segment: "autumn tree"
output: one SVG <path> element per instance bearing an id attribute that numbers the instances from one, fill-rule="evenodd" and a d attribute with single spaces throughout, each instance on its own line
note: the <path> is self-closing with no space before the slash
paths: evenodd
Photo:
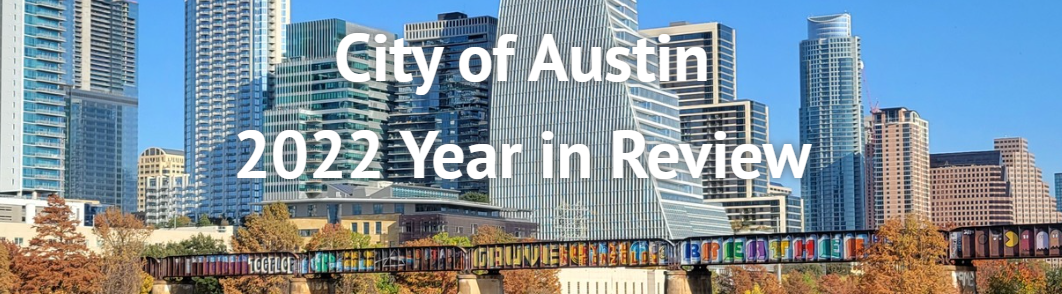
<path id="1" fill-rule="evenodd" d="M 93 231 L 100 240 L 103 254 L 100 259 L 100 268 L 103 279 L 100 284 L 106 293 L 138 293 L 142 283 L 141 275 L 143 267 L 141 256 L 144 251 L 147 239 L 151 234 L 153 229 L 131 214 L 124 213 L 116 207 L 110 207 L 102 214 L 96 216 Z"/>
<path id="2" fill-rule="evenodd" d="M 18 276 L 21 283 L 20 292 L 25 293 L 94 293 L 101 289 L 98 282 L 103 277 L 99 274 L 97 257 L 88 250 L 85 237 L 76 231 L 78 220 L 73 217 L 71 210 L 62 198 L 52 193 L 47 199 L 47 206 L 34 217 L 36 235 L 24 250 L 14 258 L 14 271 Z"/>
<path id="3" fill-rule="evenodd" d="M 854 294 L 865 293 L 860 290 L 860 284 L 855 275 L 849 275 L 827 274 L 820 279 L 818 287 L 819 293 L 826 294 Z"/>
<path id="4" fill-rule="evenodd" d="M 814 294 L 818 293 L 817 285 L 818 287 L 817 276 L 811 273 L 802 271 L 793 271 L 784 275 L 782 286 L 786 294 Z"/>
<path id="5" fill-rule="evenodd" d="M 721 273 L 715 277 L 720 293 L 740 293 L 751 292 L 755 287 L 759 286 L 762 293 L 769 294 L 785 294 L 784 290 L 774 274 L 768 272 L 765 267 L 758 265 L 750 265 L 748 266 L 727 266 Z"/>
<path id="6" fill-rule="evenodd" d="M 12 259 L 15 255 L 19 254 L 17 245 L 7 241 L 0 241 L 0 294 L 7 294 L 14 293 L 17 289 L 20 283 L 17 276 L 12 271 Z"/>
<path id="7" fill-rule="evenodd" d="M 908 293 L 912 294 L 935 293 L 951 293 L 955 291 L 951 278 L 940 261 L 946 252 L 948 244 L 936 226 L 926 217 L 915 214 L 909 214 L 902 218 L 888 220 L 878 231 L 878 237 L 885 241 L 875 243 L 868 248 L 868 256 L 861 265 L 864 275 L 861 280 L 860 289 L 862 293 Z"/>
<path id="8" fill-rule="evenodd" d="M 557 277 L 559 270 L 553 269 L 542 269 L 540 270 L 510 270 L 502 271 L 504 292 L 514 294 L 527 294 L 532 293 L 541 294 L 550 293 L 557 294 L 561 292 L 559 279 Z M 471 235 L 471 241 L 474 245 L 497 244 L 524 242 L 529 242 L 534 241 L 529 239 L 519 240 L 515 237 L 494 226 L 484 226 L 478 228 L 475 234 Z"/>
<path id="9" fill-rule="evenodd" d="M 974 262 L 977 269 L 977 288 L 984 293 L 994 294 L 1027 293 L 1031 294 L 1046 293 L 1061 293 L 1056 291 L 1048 291 L 1048 265 L 1042 261 L 1015 261 L 994 260 Z"/>
<path id="10" fill-rule="evenodd" d="M 368 236 L 354 232 L 347 228 L 338 224 L 328 224 L 312 236 L 305 246 L 305 251 L 349 249 L 368 248 L 371 244 Z M 336 280 L 335 291 L 339 293 L 375 294 L 384 292 L 377 287 L 382 284 L 381 280 L 390 279 L 390 276 L 386 274 L 366 273 L 367 274 L 341 274 Z"/>
<path id="11" fill-rule="evenodd" d="M 457 272 L 448 271 L 446 272 L 425 272 L 399 273 L 395 275 L 395 282 L 399 287 L 399 293 L 404 294 L 457 294 Z M 405 242 L 403 246 L 410 247 L 433 246 L 471 246 L 470 239 L 463 237 L 450 237 L 448 233 L 443 232 L 436 235 L 431 238 L 426 238 Z"/>
<path id="12" fill-rule="evenodd" d="M 270 252 L 298 252 L 302 246 L 302 240 L 295 225 L 289 222 L 290 216 L 286 205 L 282 203 L 274 203 L 263 207 L 262 213 L 248 215 L 244 223 L 245 226 L 238 229 L 231 242 L 233 251 L 239 253 Z M 278 276 L 247 276 L 235 278 L 226 278 L 220 280 L 225 293 L 249 294 L 256 293 L 284 293 L 289 286 L 288 277 Z"/>
<path id="13" fill-rule="evenodd" d="M 168 256 L 193 255 L 205 255 L 227 253 L 227 247 L 223 240 L 200 233 L 189 238 L 176 242 L 169 242 L 162 244 L 153 244 L 147 245 L 143 256 L 149 257 L 160 258 Z M 191 280 L 195 288 L 194 293 L 202 293 L 219 294 L 223 293 L 222 288 L 217 278 L 211 277 L 193 277 Z"/>

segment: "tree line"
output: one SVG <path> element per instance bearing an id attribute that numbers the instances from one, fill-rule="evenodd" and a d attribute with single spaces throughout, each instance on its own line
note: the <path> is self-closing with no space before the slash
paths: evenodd
<path id="1" fill-rule="evenodd" d="M 187 255 L 289 251 L 294 252 L 324 250 L 369 248 L 376 246 L 368 237 L 336 224 L 326 225 L 305 241 L 299 236 L 297 227 L 291 222 L 286 205 L 277 203 L 264 207 L 262 213 L 249 215 L 226 247 L 225 241 L 202 234 L 183 240 L 157 244 L 146 243 L 155 228 L 130 214 L 112 208 L 95 217 L 93 232 L 99 238 L 100 254 L 90 251 L 85 237 L 76 230 L 78 222 L 72 218 L 72 212 L 60 196 L 51 195 L 45 208 L 34 217 L 36 235 L 25 248 L 6 241 L 0 247 L 0 294 L 59 293 L 72 294 L 121 293 L 150 293 L 154 279 L 143 271 L 143 257 L 158 257 Z M 396 273 L 334 274 L 324 278 L 334 278 L 336 293 L 381 294 L 457 294 L 456 272 L 434 272 L 430 273 Z M 226 293 L 247 294 L 286 293 L 291 276 L 244 276 L 223 278 L 201 277 L 172 281 L 193 284 L 197 293 Z M 519 294 L 559 294 L 560 288 L 556 270 L 512 270 L 503 273 L 505 292 Z M 519 239 L 495 227 L 480 227 L 472 237 L 456 237 L 443 233 L 428 238 L 406 242 L 403 246 L 457 245 L 461 246 L 534 241 L 529 239 Z"/>

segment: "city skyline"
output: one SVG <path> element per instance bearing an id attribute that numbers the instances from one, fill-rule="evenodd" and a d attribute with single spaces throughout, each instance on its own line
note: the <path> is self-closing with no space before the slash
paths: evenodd
<path id="1" fill-rule="evenodd" d="M 1048 177 L 1062 170 L 1062 153 L 1054 152 L 1062 142 L 1062 137 L 1052 136 L 1048 127 L 1053 119 L 1049 110 L 1062 106 L 1062 100 L 1050 99 L 1049 77 L 1062 74 L 1062 58 L 1049 52 L 1062 51 L 1062 42 L 1027 38 L 1030 33 L 1011 34 L 1009 29 L 999 28 L 972 17 L 960 16 L 979 11 L 978 5 L 956 6 L 934 3 L 918 3 L 922 10 L 899 9 L 900 5 L 881 5 L 840 2 L 772 5 L 765 8 L 729 3 L 712 3 L 712 9 L 670 9 L 674 6 L 701 8 L 709 4 L 684 1 L 639 3 L 639 17 L 643 29 L 667 26 L 671 22 L 684 20 L 693 23 L 719 21 L 740 31 L 738 61 L 741 65 L 740 99 L 754 99 L 771 107 L 771 139 L 774 144 L 797 144 L 796 124 L 799 87 L 796 44 L 805 37 L 805 17 L 847 11 L 853 14 L 855 31 L 864 38 L 863 59 L 867 65 L 868 97 L 864 97 L 864 106 L 877 101 L 884 107 L 902 106 L 916 109 L 933 124 L 931 146 L 933 152 L 957 152 L 991 149 L 990 141 L 998 137 L 1019 136 L 1029 139 L 1031 151 L 1040 157 L 1038 163 Z M 183 65 L 179 57 L 183 48 L 170 44 L 182 42 L 183 27 L 169 25 L 184 20 L 168 11 L 183 8 L 183 3 L 141 3 L 142 27 L 141 61 L 145 68 L 141 76 L 141 93 L 152 93 L 141 101 L 141 126 L 152 125 L 140 135 L 140 150 L 150 147 L 182 148 L 181 138 L 150 129 L 182 128 L 180 121 L 171 110 L 181 106 L 182 83 L 161 72 L 181 72 Z M 379 3 L 319 5 L 292 1 L 292 22 L 337 18 L 400 33 L 404 24 L 433 18 L 440 12 L 461 11 L 469 15 L 497 15 L 498 0 L 456 3 L 439 2 L 403 6 L 409 9 L 396 17 L 382 16 L 395 13 L 388 9 L 393 3 Z M 1021 53 L 1002 56 L 1004 62 L 992 64 L 990 68 L 1025 73 L 1020 75 L 996 75 L 974 69 L 983 68 L 965 60 L 983 54 L 1000 54 L 998 49 L 977 47 L 981 34 L 994 33 L 1022 48 Z M 1009 27 L 1036 27 L 1053 24 L 1049 19 L 1024 17 L 1017 19 L 1019 13 L 1044 13 L 1043 5 L 1061 7 L 1059 3 L 1043 2 L 1039 4 L 1024 3 L 1000 8 L 997 14 L 1012 20 Z M 967 121 L 963 114 L 989 111 L 1008 119 Z M 965 101 L 989 101 L 1005 95 L 1012 106 L 1001 107 Z M 779 179 L 782 183 L 799 193 L 799 180 Z M 902 43 L 912 38 L 924 45 L 910 48 Z M 937 38 L 934 34 L 955 33 L 954 38 Z M 911 22 L 892 23 L 900 15 Z M 355 6 L 366 13 L 347 13 Z M 979 129 L 976 134 L 968 135 L 966 128 Z M 974 88 L 968 85 L 1001 85 Z M 908 58 L 913 54 L 925 58 Z M 920 79 L 933 79 L 933 84 Z M 918 60 L 933 60 L 929 64 Z"/>

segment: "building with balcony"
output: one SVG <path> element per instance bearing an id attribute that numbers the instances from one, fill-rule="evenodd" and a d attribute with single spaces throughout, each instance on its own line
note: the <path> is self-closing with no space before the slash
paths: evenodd
<path id="1" fill-rule="evenodd" d="M 868 155 L 873 166 L 867 167 L 873 171 L 869 174 L 872 184 L 870 188 L 873 202 L 867 218 L 867 225 L 873 228 L 881 227 L 887 220 L 902 218 L 909 213 L 927 217 L 931 215 L 931 198 L 929 136 L 929 123 L 915 111 L 902 107 L 876 110 L 867 118 L 871 131 L 868 145 L 873 146 L 872 153 Z"/>
<path id="2" fill-rule="evenodd" d="M 137 191 L 138 207 L 137 211 L 145 212 L 146 206 L 146 191 L 147 179 L 151 177 L 157 177 L 168 176 L 177 177 L 185 175 L 185 154 L 182 150 L 168 149 L 156 147 L 149 147 L 140 154 L 138 161 L 137 172 Z"/>
<path id="3" fill-rule="evenodd" d="M 287 29 L 287 51 L 285 61 L 278 66 L 277 73 L 276 102 L 265 113 L 264 134 L 267 142 L 272 142 L 282 131 L 293 130 L 300 132 L 306 140 L 306 168 L 304 174 L 294 179 L 285 179 L 274 171 L 280 168 L 291 170 L 295 166 L 294 141 L 287 140 L 282 151 L 275 149 L 272 143 L 267 144 L 263 158 L 266 173 L 264 201 L 294 200 L 320 197 L 328 185 L 366 185 L 382 179 L 352 178 L 351 173 L 364 160 L 369 160 L 366 171 L 378 171 L 383 176 L 383 147 L 378 145 L 376 150 L 367 140 L 355 140 L 351 135 L 358 131 L 370 130 L 383 142 L 384 126 L 388 120 L 388 104 L 393 98 L 395 89 L 390 79 L 382 81 L 372 80 L 360 83 L 353 83 L 343 78 L 336 66 L 335 51 L 343 37 L 353 33 L 382 34 L 389 36 L 385 42 L 355 43 L 346 58 L 355 72 L 375 72 L 376 58 L 391 58 L 376 55 L 375 48 L 390 45 L 394 37 L 392 33 L 335 19 L 328 19 L 290 24 Z M 330 179 L 314 175 L 330 153 L 335 156 L 328 170 L 341 172 L 343 177 Z M 320 141 L 314 139 L 316 133 L 323 130 L 335 131 L 341 138 L 340 142 Z M 285 156 L 285 166 L 274 166 L 274 156 Z M 338 149 L 336 153 L 331 153 L 333 148 Z"/>
<path id="4" fill-rule="evenodd" d="M 194 220 L 198 220 L 198 209 L 202 200 L 200 186 L 187 175 L 163 175 L 161 176 L 149 176 L 144 178 L 145 211 L 143 210 L 146 223 L 156 225 L 169 221 L 172 221 L 181 216 L 186 216 Z"/>
<path id="5" fill-rule="evenodd" d="M 419 144 L 423 142 L 430 131 L 437 131 L 436 144 L 454 144 L 460 147 L 466 155 L 460 163 L 444 165 L 449 170 L 465 170 L 469 162 L 484 155 L 470 152 L 469 147 L 478 144 L 489 144 L 489 124 L 491 80 L 472 82 L 462 79 L 458 65 L 461 52 L 467 48 L 476 47 L 490 49 L 495 47 L 497 19 L 489 16 L 469 17 L 461 12 L 439 14 L 436 21 L 405 24 L 404 38 L 410 47 L 443 47 L 444 51 L 432 82 L 433 86 L 425 95 L 417 95 L 415 90 L 425 79 L 413 56 L 407 56 L 406 64 L 412 65 L 413 82 L 401 84 L 387 124 L 387 175 L 389 181 L 458 190 L 464 192 L 478 192 L 487 193 L 487 179 L 473 179 L 466 174 L 456 179 L 444 179 L 438 176 L 434 169 L 434 149 L 430 150 L 425 159 L 425 178 L 414 178 L 413 161 L 399 132 L 410 132 Z M 471 62 L 469 69 L 473 72 L 479 72 L 482 67 L 481 63 Z M 431 59 L 432 50 L 426 50 L 426 58 Z"/>
<path id="6" fill-rule="evenodd" d="M 290 0 L 186 0 L 185 5 L 184 71 L 185 91 L 185 150 L 187 154 L 186 171 L 201 188 L 203 199 L 198 211 L 214 218 L 230 219 L 236 225 L 243 216 L 260 210 L 251 204 L 262 202 L 263 179 L 239 179 L 236 174 L 251 157 L 252 141 L 240 141 L 237 135 L 246 130 L 263 130 L 265 120 L 262 111 L 273 103 L 272 75 L 276 65 L 282 61 L 285 47 L 285 27 L 290 21 Z"/>

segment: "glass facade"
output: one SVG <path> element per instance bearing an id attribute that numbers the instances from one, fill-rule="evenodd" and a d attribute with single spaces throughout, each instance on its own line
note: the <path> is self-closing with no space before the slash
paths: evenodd
<path id="1" fill-rule="evenodd" d="M 469 162 L 477 158 L 482 153 L 471 153 L 468 148 L 473 145 L 489 143 L 489 123 L 491 81 L 471 82 L 462 79 L 458 66 L 461 52 L 470 47 L 493 48 L 495 44 L 497 19 L 487 16 L 469 18 L 461 13 L 448 13 L 439 15 L 438 21 L 406 24 L 404 36 L 409 47 L 445 47 L 431 90 L 426 95 L 417 95 L 415 89 L 423 83 L 423 76 L 413 57 L 407 57 L 406 64 L 412 66 L 413 81 L 400 86 L 388 124 L 387 137 L 389 148 L 396 150 L 388 153 L 388 180 L 398 183 L 408 183 L 457 190 L 464 192 L 487 192 L 487 179 L 471 179 L 467 174 L 452 180 L 437 177 L 434 168 L 434 149 L 430 150 L 425 159 L 425 177 L 418 179 L 413 176 L 413 161 L 399 132 L 409 131 L 418 143 L 423 141 L 429 131 L 439 131 L 435 144 L 454 144 L 460 146 L 466 155 L 462 163 L 445 165 L 447 170 L 465 170 Z M 481 67 L 479 62 L 472 62 L 470 68 L 471 72 L 478 73 Z M 426 50 L 426 59 L 431 60 L 431 50 Z"/>
<path id="2" fill-rule="evenodd" d="M 572 47 L 589 48 L 633 47 L 642 36 L 638 31 L 636 6 L 632 1 L 614 0 L 583 1 L 577 4 L 564 0 L 529 1 L 521 0 L 503 0 L 500 7 L 498 34 L 514 34 L 520 37 L 513 46 L 516 52 L 507 69 L 508 81 L 495 81 L 491 99 L 491 145 L 523 144 L 523 152 L 513 159 L 513 177 L 490 179 L 490 193 L 493 204 L 531 212 L 529 219 L 541 225 L 539 240 L 568 240 L 653 237 L 674 239 L 692 236 L 732 234 L 732 229 L 720 204 L 702 204 L 702 188 L 697 179 L 682 165 L 669 165 L 678 175 L 675 179 L 638 178 L 626 167 L 623 178 L 612 178 L 610 170 L 612 131 L 631 130 L 641 133 L 650 145 L 682 143 L 678 111 L 678 97 L 661 89 L 659 84 L 630 80 L 624 83 L 602 82 L 560 82 L 554 74 L 547 72 L 536 82 L 528 82 L 527 78 L 543 34 L 553 34 L 562 57 L 561 64 L 571 64 L 568 59 Z M 542 169 L 543 143 L 541 133 L 551 130 L 555 136 L 550 142 L 557 148 L 559 144 L 585 144 L 591 157 L 590 178 L 544 178 Z M 656 69 L 657 61 L 652 59 L 648 68 Z M 634 68 L 634 59 L 623 59 Z M 573 168 L 573 175 L 579 175 L 579 168 Z"/>
<path id="3" fill-rule="evenodd" d="M 105 205 L 118 207 L 127 212 L 137 211 L 137 133 L 138 119 L 137 101 L 133 98 L 90 91 L 75 90 L 71 91 L 70 106 L 69 138 L 66 183 L 66 198 L 85 200 L 96 200 Z"/>
<path id="4" fill-rule="evenodd" d="M 1057 210 L 1062 211 L 1062 173 L 1055 173 L 1054 176 L 1054 189 L 1056 201 Z"/>
<path id="5" fill-rule="evenodd" d="M 74 199 L 97 200 L 103 204 L 118 207 L 127 212 L 137 211 L 137 113 L 137 37 L 138 3 L 127 1 L 75 0 L 74 5 L 74 17 L 72 21 L 75 31 L 73 62 L 73 84 L 75 89 L 70 92 L 66 172 L 66 197 Z"/>
<path id="6" fill-rule="evenodd" d="M 262 111 L 272 103 L 271 78 L 272 68 L 282 60 L 284 47 L 284 27 L 290 20 L 289 0 L 186 0 L 185 5 L 185 147 L 188 158 L 186 162 L 187 173 L 202 187 L 202 199 L 198 211 L 215 218 L 224 217 L 238 222 L 241 217 L 261 209 L 251 205 L 262 201 L 263 179 L 237 179 L 236 174 L 249 159 L 254 147 L 251 141 L 240 141 L 236 135 L 245 130 L 262 130 L 264 121 Z"/>
<path id="7" fill-rule="evenodd" d="M 68 105 L 66 99 L 71 79 L 72 67 L 71 59 L 73 30 L 71 17 L 73 9 L 73 1 L 43 0 L 24 0 L 24 36 L 17 36 L 24 39 L 24 62 L 23 141 L 22 190 L 35 192 L 40 196 L 63 191 L 65 160 L 67 155 L 66 142 Z"/>
<path id="8" fill-rule="evenodd" d="M 267 142 L 272 142 L 282 131 L 295 130 L 302 132 L 307 142 L 307 163 L 304 175 L 296 179 L 285 179 L 273 172 L 267 172 L 264 199 L 268 201 L 289 200 L 322 197 L 327 185 L 339 184 L 361 186 L 380 179 L 351 178 L 350 174 L 365 158 L 371 158 L 370 166 L 366 170 L 383 172 L 383 146 L 379 147 L 375 154 L 368 154 L 370 146 L 363 140 L 354 140 L 351 135 L 359 130 L 370 130 L 380 138 L 384 137 L 384 126 L 388 119 L 388 103 L 392 100 L 395 90 L 389 74 L 386 81 L 372 80 L 360 83 L 349 82 L 341 76 L 336 66 L 335 49 L 344 37 L 352 33 L 383 34 L 389 36 L 384 43 L 354 43 L 349 52 L 348 61 L 355 72 L 374 72 L 376 64 L 375 48 L 392 44 L 394 35 L 385 31 L 366 27 L 335 19 L 290 24 L 287 29 L 288 47 L 285 61 L 278 66 L 277 73 L 276 102 L 265 113 L 265 136 Z M 332 148 L 332 144 L 315 140 L 314 133 L 322 130 L 336 131 L 342 139 L 342 145 L 329 170 L 342 172 L 344 177 L 337 179 L 321 179 L 313 176 Z M 293 142 L 289 140 L 285 146 L 286 170 L 294 168 L 295 163 Z M 264 157 L 265 170 L 274 171 L 273 154 L 279 152 L 268 143 Z"/>
<path id="9" fill-rule="evenodd" d="M 806 170 L 801 182 L 801 191 L 805 204 L 806 227 L 807 231 L 826 231 L 862 229 L 866 227 L 865 161 L 864 154 L 865 142 L 862 117 L 860 39 L 851 35 L 851 17 L 847 14 L 813 17 L 808 19 L 808 39 L 800 43 L 801 104 L 800 111 L 800 144 L 811 144 Z"/>

